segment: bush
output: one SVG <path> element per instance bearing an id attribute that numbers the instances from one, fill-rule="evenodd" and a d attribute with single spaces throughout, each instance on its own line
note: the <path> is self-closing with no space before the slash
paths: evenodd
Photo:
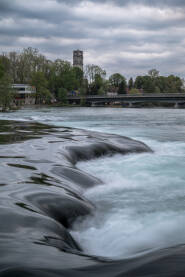
<path id="1" fill-rule="evenodd" d="M 141 94 L 141 93 L 138 89 L 134 88 L 133 87 L 130 91 L 129 89 L 129 94 Z"/>

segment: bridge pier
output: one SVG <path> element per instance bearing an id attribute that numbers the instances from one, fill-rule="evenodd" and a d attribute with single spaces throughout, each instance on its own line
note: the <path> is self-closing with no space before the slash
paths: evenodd
<path id="1" fill-rule="evenodd" d="M 132 102 L 129 102 L 129 108 L 132 108 L 133 106 Z"/>

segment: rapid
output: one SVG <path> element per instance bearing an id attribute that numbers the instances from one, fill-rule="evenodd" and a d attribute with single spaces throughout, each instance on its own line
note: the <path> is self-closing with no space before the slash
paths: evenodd
<path id="1" fill-rule="evenodd" d="M 142 142 L 151 148 L 153 152 L 139 153 L 129 153 L 125 155 L 117 153 L 87 160 L 77 161 L 76 168 L 88 175 L 96 177 L 100 182 L 84 191 L 83 195 L 95 208 L 91 214 L 76 219 L 70 229 L 70 233 L 87 255 L 107 258 L 113 260 L 118 260 L 141 256 L 150 253 L 163 249 L 185 244 L 185 172 L 184 168 L 185 160 L 185 109 L 137 109 L 115 108 L 52 108 L 30 109 L 26 108 L 12 113 L 0 114 L 0 120 L 14 120 L 22 122 L 37 122 L 58 127 L 76 128 L 88 131 L 125 136 Z"/>

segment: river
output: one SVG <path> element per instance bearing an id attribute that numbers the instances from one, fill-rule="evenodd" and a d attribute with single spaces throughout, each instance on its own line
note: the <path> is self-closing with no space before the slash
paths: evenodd
<path id="1" fill-rule="evenodd" d="M 24 122 L 37 122 L 59 127 L 67 127 L 124 136 L 143 142 L 151 148 L 154 152 L 142 153 L 131 153 L 127 155 L 118 154 L 99 157 L 86 161 L 78 161 L 76 168 L 98 178 L 103 182 L 84 191 L 83 196 L 91 202 L 96 208 L 93 214 L 78 218 L 71 227 L 70 233 L 88 255 L 103 257 L 118 260 L 143 254 L 178 245 L 185 244 L 185 168 L 185 109 L 137 109 L 115 108 L 51 108 L 31 109 L 27 108 L 11 113 L 0 113 L 0 120 L 14 120 Z"/>

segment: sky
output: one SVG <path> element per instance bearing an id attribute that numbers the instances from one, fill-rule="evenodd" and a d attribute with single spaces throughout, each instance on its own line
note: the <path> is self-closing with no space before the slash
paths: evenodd
<path id="1" fill-rule="evenodd" d="M 31 47 L 36 48 L 49 59 L 54 60 L 58 58 L 71 61 L 72 63 L 72 51 L 76 49 L 80 49 L 84 51 L 84 64 L 94 64 L 98 65 L 107 71 L 107 75 L 118 72 L 122 74 L 127 78 L 147 74 L 148 70 L 155 68 L 160 71 L 160 75 L 167 75 L 174 74 L 185 78 L 185 0 L 94 0 L 0 0 L 0 52 L 20 51 L 24 48 Z"/>

